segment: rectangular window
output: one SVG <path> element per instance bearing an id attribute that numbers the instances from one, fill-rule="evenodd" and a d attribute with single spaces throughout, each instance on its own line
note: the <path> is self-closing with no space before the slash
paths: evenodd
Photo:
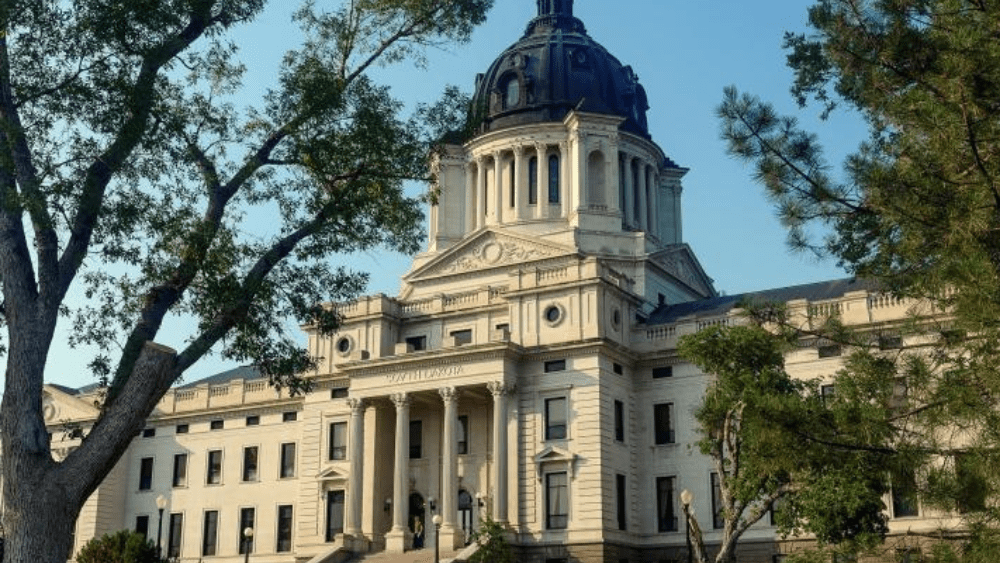
<path id="1" fill-rule="evenodd" d="M 343 490 L 327 491 L 327 514 L 326 541 L 331 542 L 335 541 L 337 535 L 343 533 L 344 519 L 345 493 Z"/>
<path id="2" fill-rule="evenodd" d="M 713 529 L 723 529 L 725 526 L 721 487 L 721 481 L 718 473 L 712 471 L 711 476 L 712 504 Z"/>
<path id="3" fill-rule="evenodd" d="M 818 357 L 823 358 L 836 357 L 841 356 L 842 352 L 841 345 L 824 345 L 818 347 Z"/>
<path id="4" fill-rule="evenodd" d="M 654 404 L 654 420 L 655 444 L 660 445 L 667 444 L 671 444 L 675 442 L 675 436 L 672 419 L 673 409 L 672 403 Z"/>
<path id="5" fill-rule="evenodd" d="M 894 518 L 915 517 L 919 515 L 916 480 L 914 471 L 910 470 L 904 470 L 893 475 L 892 482 L 892 505 Z"/>
<path id="6" fill-rule="evenodd" d="M 675 510 L 675 501 L 674 497 L 675 493 L 675 477 L 659 477 L 656 479 L 657 509 L 657 527 L 659 532 L 669 532 L 678 530 L 678 519 Z"/>
<path id="7" fill-rule="evenodd" d="M 175 429 L 175 433 L 178 434 L 187 434 L 189 431 L 189 425 L 187 424 L 178 424 Z"/>
<path id="8" fill-rule="evenodd" d="M 412 346 L 412 351 L 421 351 L 426 350 L 427 346 L 427 337 L 424 335 L 420 336 L 408 337 L 404 340 L 411 348 Z"/>
<path id="9" fill-rule="evenodd" d="M 662 366 L 653 368 L 652 372 L 652 376 L 654 379 L 667 378 L 672 377 L 672 366 Z"/>
<path id="10" fill-rule="evenodd" d="M 565 439 L 567 436 L 567 426 L 566 399 L 563 397 L 546 399 L 544 404 L 545 408 L 545 440 Z"/>
<path id="11" fill-rule="evenodd" d="M 282 422 L 293 422 L 297 420 L 297 411 L 289 411 L 282 414 Z"/>
<path id="12" fill-rule="evenodd" d="M 277 531 L 276 552 L 291 552 L 292 529 L 293 515 L 293 509 L 292 505 L 279 505 L 277 512 Z"/>
<path id="13" fill-rule="evenodd" d="M 243 533 L 245 529 L 250 528 L 256 531 L 255 524 L 255 509 L 251 507 L 249 508 L 241 508 L 240 511 L 239 527 L 237 531 L 237 536 L 239 539 L 239 554 L 253 553 L 253 536 L 245 537 Z"/>
<path id="14" fill-rule="evenodd" d="M 256 426 L 260 424 L 260 415 L 250 415 L 246 417 L 246 426 Z"/>
<path id="15" fill-rule="evenodd" d="M 144 438 L 148 438 L 155 437 L 156 433 L 156 429 L 154 428 L 147 428 L 142 431 L 142 437 Z"/>
<path id="16" fill-rule="evenodd" d="M 831 404 L 835 397 L 835 386 L 831 384 L 826 385 L 822 385 L 820 389 L 822 401 L 825 406 Z"/>
<path id="17" fill-rule="evenodd" d="M 619 530 L 627 530 L 627 499 L 626 480 L 625 476 L 621 474 L 617 474 L 616 477 L 617 521 Z"/>
<path id="18" fill-rule="evenodd" d="M 172 485 L 174 487 L 183 487 L 187 486 L 187 453 L 174 454 L 173 466 Z"/>
<path id="19" fill-rule="evenodd" d="M 183 513 L 171 513 L 169 519 L 169 526 L 167 548 L 167 556 L 171 558 L 177 558 L 180 556 L 183 524 Z"/>
<path id="20" fill-rule="evenodd" d="M 986 510 L 986 494 L 988 489 L 987 478 L 983 466 L 970 454 L 964 453 L 955 456 L 955 470 L 957 485 L 956 505 L 959 512 L 964 513 Z"/>
<path id="21" fill-rule="evenodd" d="M 335 388 L 331 390 L 331 399 L 338 399 L 347 398 L 349 395 L 349 390 L 346 388 Z"/>
<path id="22" fill-rule="evenodd" d="M 209 556 L 216 555 L 217 549 L 218 521 L 218 511 L 215 510 L 205 511 L 204 518 L 203 533 L 202 556 Z"/>
<path id="23" fill-rule="evenodd" d="M 558 360 L 546 361 L 544 364 L 544 372 L 547 373 L 565 371 L 566 367 L 566 362 L 563 358 L 562 360 Z"/>
<path id="24" fill-rule="evenodd" d="M 620 442 L 624 441 L 625 434 L 624 421 L 624 405 L 622 401 L 614 400 L 614 417 L 615 439 Z"/>
<path id="25" fill-rule="evenodd" d="M 422 458 L 422 421 L 417 420 L 409 422 L 409 459 L 418 459 Z"/>
<path id="26" fill-rule="evenodd" d="M 329 460 L 347 460 L 347 422 L 334 422 L 329 425 Z"/>
<path id="27" fill-rule="evenodd" d="M 214 420 L 210 421 L 210 430 L 220 430 L 224 428 L 224 420 L 220 419 L 216 419 L 218 420 Z"/>
<path id="28" fill-rule="evenodd" d="M 538 156 L 533 156 L 529 159 L 528 170 L 528 205 L 536 205 L 538 197 L 538 176 L 539 172 L 538 168 L 539 162 Z"/>
<path id="29" fill-rule="evenodd" d="M 469 419 L 467 415 L 462 415 L 458 417 L 458 426 L 457 430 L 458 432 L 457 453 L 460 455 L 468 454 L 468 446 L 469 442 L 468 438 L 469 428 Z"/>
<path id="30" fill-rule="evenodd" d="M 566 529 L 568 524 L 568 484 L 566 472 L 558 472 L 546 474 L 546 529 Z"/>
<path id="31" fill-rule="evenodd" d="M 207 465 L 206 484 L 220 484 L 222 475 L 222 450 L 212 450 L 208 452 L 207 461 Z"/>
<path id="32" fill-rule="evenodd" d="M 283 479 L 287 478 L 291 478 L 295 476 L 296 455 L 296 443 L 281 443 L 281 449 L 279 477 Z"/>
<path id="33" fill-rule="evenodd" d="M 548 202 L 551 203 L 560 203 L 560 180 L 559 175 L 560 171 L 559 164 L 560 166 L 559 157 L 555 155 L 551 155 L 548 160 L 549 164 L 549 171 Z"/>
<path id="34" fill-rule="evenodd" d="M 258 480 L 258 455 L 259 451 L 257 446 L 244 447 L 243 454 L 243 470 L 242 477 L 244 482 L 252 482 Z"/>
<path id="35" fill-rule="evenodd" d="M 902 337 L 898 335 L 883 335 L 878 338 L 879 347 L 881 350 L 898 349 L 903 348 Z"/>
<path id="36" fill-rule="evenodd" d="M 141 459 L 140 465 L 139 490 L 150 490 L 152 486 L 153 466 L 154 458 L 150 457 L 146 457 Z"/>
<path id="37" fill-rule="evenodd" d="M 452 331 L 450 334 L 453 339 L 454 345 L 457 346 L 467 345 L 472 343 L 472 329 L 467 329 L 465 330 Z"/>
<path id="38" fill-rule="evenodd" d="M 141 534 L 144 538 L 148 537 L 149 515 L 141 515 L 136 517 L 135 531 L 137 534 Z"/>

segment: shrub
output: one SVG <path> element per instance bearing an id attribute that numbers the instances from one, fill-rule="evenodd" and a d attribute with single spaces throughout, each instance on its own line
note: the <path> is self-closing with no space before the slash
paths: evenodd
<path id="1" fill-rule="evenodd" d="M 472 536 L 474 542 L 479 543 L 480 549 L 469 558 L 470 563 L 513 563 L 514 559 L 512 550 L 505 537 L 505 529 L 497 522 L 488 517 L 481 522 L 480 527 Z"/>
<path id="2" fill-rule="evenodd" d="M 101 537 L 90 540 L 80 551 L 76 557 L 76 563 L 160 563 L 154 544 L 142 535 L 129 530 L 122 530 L 117 532 L 106 534 Z"/>

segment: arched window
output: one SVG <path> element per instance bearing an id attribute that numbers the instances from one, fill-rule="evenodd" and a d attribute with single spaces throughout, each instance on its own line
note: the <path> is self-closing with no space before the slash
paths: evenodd
<path id="1" fill-rule="evenodd" d="M 548 196 L 548 203 L 560 203 L 560 183 L 559 172 L 560 168 L 559 157 L 556 155 L 551 155 L 548 160 L 549 169 Z"/>
<path id="2" fill-rule="evenodd" d="M 516 77 L 512 77 L 507 80 L 504 90 L 504 109 L 508 109 L 516 107 L 520 101 L 520 85 L 518 80 Z"/>
<path id="3" fill-rule="evenodd" d="M 511 161 L 509 171 L 509 207 L 514 208 L 515 206 L 516 175 L 516 165 L 514 161 Z"/>
<path id="4" fill-rule="evenodd" d="M 533 205 L 537 204 L 538 198 L 538 165 L 539 161 L 537 156 L 532 156 L 529 161 L 528 176 L 528 201 L 529 205 Z"/>

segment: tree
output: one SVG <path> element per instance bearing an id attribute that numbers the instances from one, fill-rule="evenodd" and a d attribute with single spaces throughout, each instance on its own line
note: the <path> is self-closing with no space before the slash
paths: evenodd
<path id="1" fill-rule="evenodd" d="M 255 364 L 276 385 L 299 393 L 309 387 L 302 377 L 315 363 L 285 332 L 286 321 L 311 324 L 326 333 L 336 329 L 337 313 L 321 303 L 352 297 L 364 286 L 365 274 L 330 267 L 328 256 L 384 246 L 411 253 L 420 245 L 420 200 L 403 193 L 403 180 L 426 177 L 426 162 L 434 135 L 419 119 L 401 118 L 402 105 L 366 74 L 376 64 L 420 59 L 421 49 L 444 42 L 467 40 L 474 25 L 483 20 L 492 0 L 356 0 L 328 8 L 309 0 L 295 13 L 306 37 L 300 48 L 287 54 L 280 74 L 258 107 L 235 107 L 243 68 L 226 33 L 261 14 L 265 0 L 82 0 L 75 2 L 0 0 L 0 269 L 7 366 L 0 422 L 7 563 L 62 562 L 69 556 L 73 526 L 81 506 L 126 449 L 161 396 L 191 366 L 219 343 L 226 358 Z M 89 365 L 108 387 L 100 415 L 77 450 L 54 461 L 42 413 L 43 375 L 56 324 L 73 322 L 76 343 L 95 344 L 105 351 Z M 179 353 L 154 343 L 168 314 L 196 318 L 197 328 Z M 85 301 L 67 299 L 74 287 Z"/>
<path id="2" fill-rule="evenodd" d="M 784 369 L 784 354 L 797 336 L 794 331 L 770 331 L 759 325 L 751 323 L 739 326 L 707 328 L 680 339 L 679 354 L 713 376 L 702 402 L 693 413 L 702 437 L 698 443 L 701 452 L 709 457 L 713 465 L 714 527 L 722 529 L 722 539 L 714 560 L 718 563 L 735 563 L 737 544 L 744 533 L 773 509 L 779 529 L 785 534 L 811 532 L 823 543 L 849 542 L 855 545 L 869 545 L 881 539 L 887 530 L 881 497 L 888 489 L 884 452 L 879 449 L 833 447 L 831 440 L 845 440 L 839 421 L 845 409 L 825 403 L 817 381 L 794 380 Z M 701 563 L 709 562 L 699 522 L 687 505 L 683 507 L 692 535 L 694 557 Z M 841 401 L 839 407 L 855 408 L 850 401 Z M 860 443 L 860 437 L 853 435 L 850 444 Z"/>
<path id="3" fill-rule="evenodd" d="M 844 163 L 843 175 L 832 174 L 816 136 L 802 130 L 794 118 L 778 116 L 771 105 L 729 87 L 719 111 L 730 153 L 756 166 L 756 179 L 764 185 L 789 230 L 791 246 L 834 258 L 852 273 L 875 281 L 887 293 L 914 300 L 913 320 L 902 329 L 923 339 L 924 352 L 890 355 L 874 352 L 858 358 L 837 377 L 838 390 L 877 380 L 881 386 L 902 377 L 907 400 L 884 421 L 890 447 L 922 470 L 917 483 L 923 501 L 964 513 L 972 539 L 967 550 L 970 558 L 982 545 L 995 546 L 1000 515 L 994 501 L 998 483 L 996 472 L 1000 416 L 1000 333 L 996 320 L 1000 315 L 1000 165 L 1000 36 L 1000 7 L 996 3 L 961 0 L 820 0 L 808 11 L 812 34 L 787 34 L 788 62 L 796 76 L 791 90 L 802 106 L 811 100 L 822 104 L 825 119 L 842 105 L 862 115 L 870 135 Z M 876 331 L 894 327 L 869 327 L 870 333 L 847 336 L 849 341 L 870 346 Z"/>

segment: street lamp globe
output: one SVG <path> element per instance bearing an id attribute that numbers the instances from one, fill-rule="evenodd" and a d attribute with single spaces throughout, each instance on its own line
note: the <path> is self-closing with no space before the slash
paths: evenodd
<path id="1" fill-rule="evenodd" d="M 683 505 L 690 505 L 693 501 L 694 495 L 688 489 L 684 489 L 680 494 L 680 499 Z"/>
<path id="2" fill-rule="evenodd" d="M 161 511 L 165 509 L 167 504 L 167 500 L 165 496 L 161 494 L 156 497 L 155 501 L 157 508 Z"/>
<path id="3" fill-rule="evenodd" d="M 435 526 L 440 526 L 442 521 L 442 519 L 441 515 L 437 514 L 433 516 L 432 521 Z"/>
<path id="4" fill-rule="evenodd" d="M 243 535 L 248 539 L 252 538 L 254 532 L 253 528 L 248 526 L 243 531 Z"/>

